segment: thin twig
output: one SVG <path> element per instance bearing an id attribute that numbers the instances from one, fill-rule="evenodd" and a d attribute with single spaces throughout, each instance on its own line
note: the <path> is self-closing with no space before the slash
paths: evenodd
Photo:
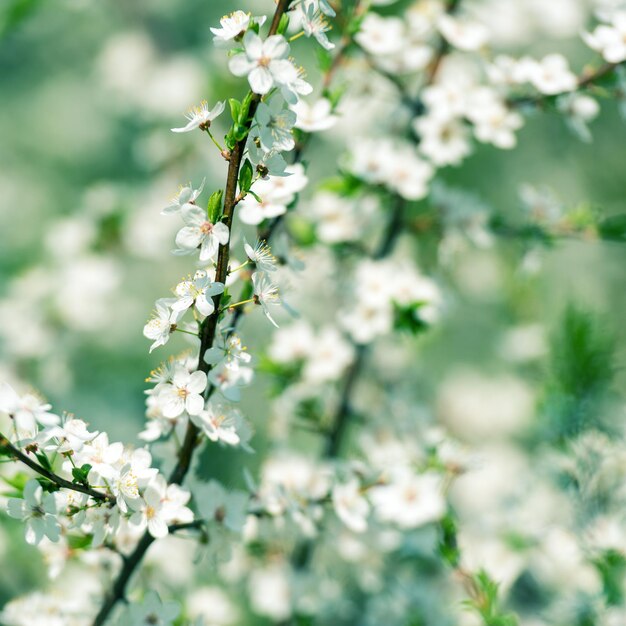
<path id="1" fill-rule="evenodd" d="M 81 483 L 75 483 L 65 479 L 37 463 L 12 444 L 6 436 L 0 433 L 0 450 L 7 452 L 16 459 L 60 488 L 68 489 L 85 494 L 100 502 L 109 502 L 114 503 L 116 499 L 113 495 L 98 491 L 88 486 Z"/>

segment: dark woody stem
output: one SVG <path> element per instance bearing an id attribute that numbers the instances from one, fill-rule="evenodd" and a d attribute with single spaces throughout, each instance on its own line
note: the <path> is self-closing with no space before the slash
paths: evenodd
<path id="1" fill-rule="evenodd" d="M 58 487 L 71 490 L 88 495 L 97 501 L 103 503 L 107 502 L 114 504 L 116 499 L 113 495 L 96 490 L 87 485 L 79 483 L 75 483 L 65 479 L 44 467 L 32 459 L 18 448 L 12 444 L 6 436 L 0 433 L 0 451 L 9 456 L 22 463 Z"/>
<path id="2" fill-rule="evenodd" d="M 105 598 L 101 608 L 93 622 L 93 626 L 103 626 L 116 604 L 125 598 L 126 588 L 130 578 L 141 563 L 154 538 L 146 531 L 130 556 L 126 558 L 121 570 L 110 591 Z M 223 211 L 221 221 L 231 230 L 237 199 L 237 187 L 240 167 L 243 159 L 247 137 L 236 143 L 229 156 Z M 189 471 L 194 452 L 199 442 L 199 429 L 189 420 L 183 443 L 179 452 L 178 459 L 169 479 L 170 484 L 181 484 Z M 202 322 L 199 333 L 200 345 L 198 370 L 208 373 L 212 367 L 204 361 L 204 353 L 214 345 L 220 312 L 221 293 L 213 297 L 215 311 Z M 229 242 L 219 247 L 215 281 L 225 283 L 227 277 L 230 254 L 230 237 Z M 271 24 L 268 36 L 276 34 L 281 18 L 288 9 L 292 0 L 279 0 Z M 259 94 L 253 94 L 246 128 L 249 129 L 261 98 Z M 209 384 L 205 393 L 206 398 L 211 396 L 215 387 Z"/>

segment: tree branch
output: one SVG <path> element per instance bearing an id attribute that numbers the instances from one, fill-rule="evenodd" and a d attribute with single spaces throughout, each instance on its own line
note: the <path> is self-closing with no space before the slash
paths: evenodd
<path id="1" fill-rule="evenodd" d="M 133 552 L 126 560 L 112 588 L 94 621 L 92 626 L 102 626 L 117 603 L 124 598 L 127 584 L 134 571 L 140 564 L 147 550 L 155 539 L 146 531 Z M 245 149 L 247 137 L 237 142 L 230 155 L 224 199 L 224 206 L 221 220 L 231 231 L 236 203 L 236 195 L 239 172 Z M 199 440 L 199 429 L 189 421 L 177 462 L 169 478 L 169 483 L 181 484 L 188 473 L 193 455 Z M 203 321 L 199 332 L 200 345 L 198 370 L 208 373 L 212 367 L 204 361 L 204 354 L 214 343 L 220 313 L 219 308 L 221 293 L 213 297 L 215 311 Z M 231 232 L 227 244 L 219 246 L 215 281 L 225 283 L 227 275 L 230 251 Z M 292 0 L 279 0 L 271 24 L 268 36 L 276 34 L 282 16 L 287 10 Z M 249 130 L 261 97 L 257 93 L 252 97 L 247 124 Z M 213 385 L 208 385 L 204 398 L 210 397 L 214 390 Z"/>
<path id="2" fill-rule="evenodd" d="M 47 479 L 59 487 L 71 490 L 88 495 L 98 502 L 109 502 L 114 505 L 116 499 L 113 495 L 98 491 L 86 485 L 79 483 L 75 483 L 65 479 L 37 463 L 12 444 L 6 436 L 0 433 L 0 450 L 4 451 L 34 471 Z"/>

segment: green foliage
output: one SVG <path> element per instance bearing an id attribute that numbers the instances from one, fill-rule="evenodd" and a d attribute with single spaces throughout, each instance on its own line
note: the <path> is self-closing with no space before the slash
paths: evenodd
<path id="1" fill-rule="evenodd" d="M 603 410 L 614 375 L 614 340 L 612 334 L 605 329 L 601 320 L 591 314 L 571 306 L 564 313 L 559 329 L 552 338 L 551 353 L 546 385 L 540 407 L 541 429 L 542 436 L 553 442 L 562 442 L 589 429 L 608 430 Z"/>
<path id="2" fill-rule="evenodd" d="M 212 193 L 208 201 L 207 210 L 208 217 L 211 222 L 215 224 L 221 217 L 222 213 L 222 205 L 223 191 L 219 190 Z"/>
<path id="3" fill-rule="evenodd" d="M 439 539 L 438 550 L 440 555 L 449 566 L 455 568 L 459 565 L 460 559 L 460 552 L 457 539 L 457 527 L 456 520 L 450 511 L 439 523 Z"/>
<path id="4" fill-rule="evenodd" d="M 80 468 L 76 467 L 72 467 L 72 474 L 73 480 L 72 482 L 88 486 L 88 476 L 92 466 L 89 464 L 83 464 Z"/>
<path id="5" fill-rule="evenodd" d="M 277 29 L 276 34 L 280 35 L 284 35 L 286 32 L 289 25 L 289 17 L 286 13 L 282 15 L 281 16 Z"/>
<path id="6" fill-rule="evenodd" d="M 0 38 L 16 28 L 32 14 L 36 11 L 42 0 L 9 0 L 2 3 L 3 5 L 0 11 Z"/>
<path id="7" fill-rule="evenodd" d="M 472 593 L 472 598 L 466 602 L 467 607 L 474 611 L 482 618 L 484 626 L 517 626 L 518 621 L 515 615 L 502 612 L 499 606 L 498 595 L 499 585 L 491 579 L 485 571 L 481 570 L 476 574 L 471 577 Z"/>
<path id="8" fill-rule="evenodd" d="M 320 187 L 321 190 L 328 191 L 340 195 L 348 197 L 356 195 L 362 191 L 365 185 L 365 183 L 355 176 L 348 173 L 346 173 L 341 176 L 333 177 L 326 180 Z"/>
<path id="9" fill-rule="evenodd" d="M 396 329 L 407 332 L 411 334 L 417 335 L 429 327 L 419 318 L 419 309 L 423 303 L 416 302 L 409 305 L 400 305 L 394 302 L 394 325 Z"/>
<path id="10" fill-rule="evenodd" d="M 626 214 L 621 214 L 606 218 L 600 221 L 597 227 L 599 236 L 603 239 L 610 241 L 622 242 L 626 242 Z"/>
<path id="11" fill-rule="evenodd" d="M 249 159 L 246 159 L 241 167 L 239 174 L 239 187 L 241 192 L 246 193 L 249 191 L 252 183 L 253 173 L 253 167 Z"/>
<path id="12" fill-rule="evenodd" d="M 611 606 L 618 606 L 622 604 L 624 600 L 624 583 L 626 575 L 626 557 L 622 554 L 614 550 L 607 550 L 599 557 L 594 560 L 594 564 L 598 571 L 602 580 L 603 591 L 607 604 Z"/>

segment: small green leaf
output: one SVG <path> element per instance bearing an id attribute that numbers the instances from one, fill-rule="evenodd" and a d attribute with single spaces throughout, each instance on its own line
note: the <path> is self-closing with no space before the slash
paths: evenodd
<path id="1" fill-rule="evenodd" d="M 251 162 L 247 158 L 239 171 L 239 187 L 242 192 L 249 192 L 252 182 L 253 172 L 253 168 Z"/>
<path id="2" fill-rule="evenodd" d="M 215 224 L 220 218 L 222 214 L 222 203 L 223 191 L 219 190 L 212 193 L 208 201 L 207 210 L 208 217 L 211 222 Z"/>
<path id="3" fill-rule="evenodd" d="M 231 128 L 229 132 L 225 137 L 225 141 L 226 147 L 230 150 L 234 149 L 235 146 L 237 142 L 234 135 L 234 130 Z"/>
<path id="4" fill-rule="evenodd" d="M 235 123 L 232 130 L 234 138 L 238 141 L 245 139 L 248 134 L 249 130 L 247 126 L 239 123 Z"/>
<path id="5" fill-rule="evenodd" d="M 621 214 L 606 218 L 598 223 L 598 233 L 602 239 L 613 241 L 626 242 L 626 214 Z"/>
<path id="6" fill-rule="evenodd" d="M 92 466 L 88 464 L 83 464 L 80 468 L 74 467 L 72 470 L 73 482 L 82 484 L 86 485 L 89 483 L 87 478 Z"/>
<path id="7" fill-rule="evenodd" d="M 245 126 L 247 125 L 250 106 L 253 98 L 252 92 L 248 92 L 241 104 L 238 119 L 236 120 L 240 125 Z"/>
<path id="8" fill-rule="evenodd" d="M 289 25 L 289 17 L 287 14 L 283 14 L 280 19 L 279 24 L 277 30 L 277 34 L 280 35 L 284 35 Z"/>
<path id="9" fill-rule="evenodd" d="M 237 100 L 231 97 L 229 100 L 231 115 L 233 122 L 238 122 L 241 108 L 241 103 Z"/>
<path id="10" fill-rule="evenodd" d="M 41 466 L 49 471 L 52 471 L 52 467 L 50 462 L 45 452 L 37 452 L 35 455 L 37 459 L 38 459 Z"/>

